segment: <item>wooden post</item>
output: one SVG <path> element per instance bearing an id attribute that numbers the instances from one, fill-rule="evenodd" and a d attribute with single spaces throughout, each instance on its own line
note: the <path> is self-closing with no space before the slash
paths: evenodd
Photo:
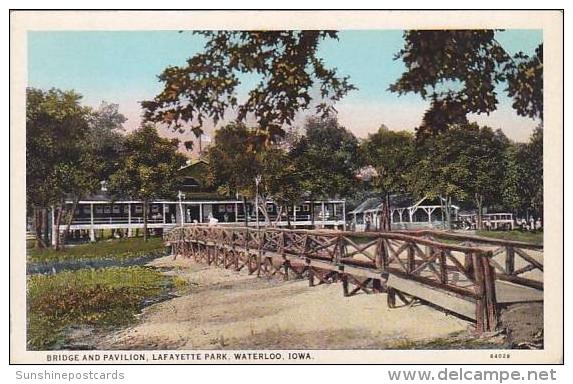
<path id="1" fill-rule="evenodd" d="M 376 269 L 380 270 L 384 269 L 385 264 L 384 261 L 384 242 L 382 238 L 379 238 L 377 243 L 375 259 L 375 265 Z"/>
<path id="2" fill-rule="evenodd" d="M 348 297 L 349 295 L 349 291 L 348 276 L 344 273 L 342 273 L 341 276 L 343 291 L 343 295 L 344 297 Z"/>
<path id="3" fill-rule="evenodd" d="M 408 269 L 408 273 L 410 273 L 415 270 L 416 266 L 415 265 L 415 251 L 414 246 L 415 244 L 410 243 L 410 247 L 409 245 L 407 252 L 408 252 L 408 265 L 407 263 Z"/>
<path id="4" fill-rule="evenodd" d="M 310 265 L 308 268 L 308 275 L 309 287 L 313 287 L 314 285 L 314 270 Z"/>
<path id="5" fill-rule="evenodd" d="M 513 247 L 514 246 L 507 246 L 506 249 L 506 274 L 509 275 L 513 275 L 515 270 L 515 251 Z"/>
<path id="6" fill-rule="evenodd" d="M 163 205 L 163 224 L 166 224 L 166 205 L 165 203 L 161 204 Z"/>
<path id="7" fill-rule="evenodd" d="M 344 253 L 345 249 L 344 236 L 338 234 L 333 257 L 333 262 L 336 264 L 340 263 L 340 261 L 345 255 Z"/>
<path id="8" fill-rule="evenodd" d="M 201 203 L 199 203 L 199 218 L 198 222 L 201 223 L 203 222 L 203 208 Z M 184 217 L 183 219 L 183 223 L 185 221 Z M 186 217 L 186 213 L 185 211 L 185 215 Z"/>
<path id="9" fill-rule="evenodd" d="M 287 281 L 289 280 L 289 261 L 285 259 L 284 261 L 283 259 L 284 275 L 284 280 Z"/>
<path id="10" fill-rule="evenodd" d="M 382 291 L 382 286 L 381 281 L 382 280 L 373 278 L 372 281 L 372 289 L 373 293 L 381 293 Z"/>
<path id="11" fill-rule="evenodd" d="M 388 288 L 387 293 L 387 306 L 390 308 L 395 308 L 396 306 L 396 293 L 395 289 L 391 288 Z"/>
<path id="12" fill-rule="evenodd" d="M 439 258 L 440 268 L 440 277 L 442 284 L 447 284 L 448 281 L 447 276 L 447 268 L 446 255 L 444 249 L 440 250 Z"/>
<path id="13" fill-rule="evenodd" d="M 235 202 L 235 223 L 238 223 L 238 204 L 239 203 Z"/>
<path id="14" fill-rule="evenodd" d="M 257 277 L 260 277 L 261 272 L 263 265 L 263 260 L 265 256 L 264 252 L 262 248 L 263 241 L 257 237 L 257 246 L 256 261 L 256 265 Z M 247 226 L 245 240 L 248 248 L 249 240 L 248 227 Z M 251 258 L 247 252 L 249 263 L 249 274 L 252 274 L 251 269 L 252 269 L 251 264 Z M 267 232 L 262 232 L 263 240 Z M 261 235 L 261 231 L 257 231 L 257 236 Z"/>
<path id="15" fill-rule="evenodd" d="M 324 201 L 322 201 L 321 204 L 322 221 L 322 228 L 326 227 L 325 226 L 326 215 L 325 214 L 325 208 Z"/>
<path id="16" fill-rule="evenodd" d="M 497 301 L 496 297 L 495 284 L 495 271 L 493 267 L 489 262 L 489 258 L 485 257 L 481 257 L 484 272 L 485 288 L 486 304 L 487 326 L 487 330 L 491 332 L 496 330 L 498 323 Z"/>
<path id="17" fill-rule="evenodd" d="M 483 267 L 479 255 L 473 253 L 471 254 L 474 273 L 474 289 L 477 297 L 476 302 L 476 328 L 477 332 L 481 333 L 486 330 L 485 317 L 486 312 L 485 293 L 485 287 Z"/>

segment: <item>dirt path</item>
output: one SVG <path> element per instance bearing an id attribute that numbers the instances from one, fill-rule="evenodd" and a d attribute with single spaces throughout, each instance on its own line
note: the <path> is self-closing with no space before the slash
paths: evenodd
<path id="1" fill-rule="evenodd" d="M 339 284 L 323 285 L 310 288 L 305 280 L 288 281 L 270 280 L 232 271 L 190 263 L 186 260 L 172 260 L 167 256 L 153 262 L 153 266 L 175 268 L 167 272 L 179 276 L 188 282 L 188 287 L 180 297 L 148 307 L 143 313 L 138 324 L 100 339 L 96 349 L 310 349 L 407 348 L 416 343 L 425 343 L 468 333 L 469 323 L 426 306 L 420 305 L 390 310 L 386 305 L 386 294 L 368 295 L 364 294 L 346 298 L 342 296 L 342 290 Z"/>

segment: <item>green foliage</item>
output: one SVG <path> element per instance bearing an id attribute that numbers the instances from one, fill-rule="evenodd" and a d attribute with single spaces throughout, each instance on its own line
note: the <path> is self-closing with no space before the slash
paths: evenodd
<path id="1" fill-rule="evenodd" d="M 35 275 L 28 277 L 27 286 L 28 325 L 27 329 L 28 349 L 41 350 L 57 347 L 57 343 L 62 341 L 63 333 L 67 327 L 88 325 L 98 327 L 108 327 L 127 324 L 135 320 L 134 316 L 140 309 L 141 301 L 145 298 L 160 295 L 166 284 L 165 277 L 152 269 L 140 267 L 131 267 L 127 268 L 111 268 L 96 270 L 84 270 L 62 272 L 54 275 Z"/>
<path id="2" fill-rule="evenodd" d="M 255 180 L 259 177 L 259 186 L 258 190 L 261 204 L 260 208 L 264 215 L 267 216 L 265 200 L 271 199 L 280 206 L 292 205 L 300 200 L 302 195 L 301 172 L 299 166 L 288 149 L 276 143 L 270 144 L 260 138 L 265 134 L 259 130 L 251 129 L 240 123 L 231 123 L 216 132 L 213 145 L 208 149 L 209 175 L 209 183 L 213 186 L 217 186 L 220 193 L 228 195 L 235 193 L 241 194 L 245 199 L 254 199 L 257 189 Z"/>
<path id="3" fill-rule="evenodd" d="M 218 188 L 219 192 L 225 195 L 231 195 L 238 193 L 248 198 L 255 197 L 255 177 L 262 173 L 262 168 L 260 154 L 264 149 L 257 137 L 256 131 L 248 128 L 243 123 L 230 123 L 216 131 L 213 142 L 207 153 L 207 157 L 209 165 L 209 185 Z"/>
<path id="4" fill-rule="evenodd" d="M 144 242 L 142 238 L 135 238 L 117 239 L 73 246 L 57 251 L 52 249 L 32 248 L 28 248 L 28 262 L 49 262 L 60 261 L 83 260 L 95 260 L 106 259 L 125 260 L 155 254 L 162 255 L 165 251 L 165 247 L 162 238 L 151 238 L 149 242 Z"/>
<path id="5" fill-rule="evenodd" d="M 195 32 L 207 38 L 204 51 L 187 60 L 186 66 L 173 66 L 166 68 L 159 78 L 165 88 L 152 101 L 144 101 L 145 117 L 148 121 L 163 123 L 182 131 L 183 125 L 188 124 L 197 136 L 201 135 L 203 122 L 207 117 L 217 124 L 230 109 L 237 109 L 237 121 L 244 121 L 251 115 L 258 126 L 272 138 L 282 134 L 283 126 L 291 124 L 297 112 L 311 108 L 311 91 L 318 90 L 320 99 L 314 108 L 319 115 L 326 115 L 333 110 L 332 104 L 355 88 L 346 77 L 340 78 L 334 69 L 327 68 L 322 59 L 316 55 L 320 40 L 337 37 L 336 31 L 203 31 Z M 260 80 L 249 92 L 245 101 L 240 103 L 236 96 L 240 74 L 252 74 Z"/>
<path id="6" fill-rule="evenodd" d="M 96 182 L 99 188 L 99 182 L 108 179 L 112 173 L 116 171 L 119 163 L 119 159 L 123 146 L 123 134 L 124 130 L 123 125 L 127 120 L 125 116 L 119 113 L 119 105 L 102 102 L 98 109 L 92 110 L 88 118 L 89 127 L 86 140 L 83 151 L 85 159 L 82 165 L 82 170 L 88 173 L 87 177 Z"/>
<path id="7" fill-rule="evenodd" d="M 498 102 L 496 90 L 497 85 L 506 82 L 508 95 L 514 98 L 514 107 L 519 114 L 531 117 L 542 117 L 543 102 L 542 85 L 543 80 L 542 45 L 537 49 L 535 57 L 530 58 L 520 52 L 512 58 L 496 40 L 494 30 L 409 30 L 404 33 L 405 46 L 397 54 L 395 59 L 402 59 L 407 69 L 396 82 L 390 86 L 390 90 L 399 94 L 417 93 L 425 100 L 430 100 L 431 104 L 417 130 L 418 135 L 422 136 L 446 130 L 453 125 L 462 125 L 467 123 L 466 114 L 471 113 L 488 113 L 495 110 Z"/>
<path id="8" fill-rule="evenodd" d="M 383 125 L 377 132 L 368 136 L 360 145 L 360 149 L 367 165 L 370 165 L 376 169 L 376 175 L 372 181 L 373 186 L 380 192 L 392 192 L 397 193 L 407 191 L 407 182 L 406 177 L 411 168 L 415 163 L 416 158 L 413 135 L 406 131 L 391 131 Z"/>
<path id="9" fill-rule="evenodd" d="M 118 169 L 110 178 L 108 188 L 113 194 L 119 197 L 127 197 L 147 201 L 157 198 L 173 197 L 181 180 L 178 171 L 185 163 L 185 157 L 177 151 L 179 142 L 177 139 L 167 139 L 159 136 L 154 126 L 148 124 L 126 135 Z"/>
<path id="10" fill-rule="evenodd" d="M 275 147 L 269 149 L 263 153 L 261 161 L 263 169 L 261 176 L 261 181 L 262 187 L 268 196 L 280 206 L 290 206 L 301 201 L 303 193 L 303 171 L 290 152 L 288 152 L 282 148 Z"/>
<path id="11" fill-rule="evenodd" d="M 40 207 L 59 204 L 67 193 L 77 197 L 96 191 L 100 187 L 100 182 L 109 176 L 117 159 L 122 140 L 119 131 L 126 119 L 118 113 L 118 105 L 103 103 L 97 111 L 80 105 L 81 96 L 73 91 L 62 91 L 55 89 L 46 91 L 31 88 L 27 89 L 27 168 L 27 197 L 30 204 Z"/>
<path id="12" fill-rule="evenodd" d="M 543 214 L 543 131 L 542 126 L 538 126 L 532 135 L 528 143 L 516 143 L 509 146 L 505 154 L 505 160 L 504 164 L 505 176 L 502 182 L 503 191 L 502 196 L 503 203 L 513 211 L 522 213 L 533 212 L 540 216 Z"/>
<path id="13" fill-rule="evenodd" d="M 308 118 L 305 125 L 305 134 L 294 145 L 291 151 L 294 160 L 301 171 L 302 187 L 303 191 L 313 199 L 328 198 L 351 195 L 357 188 L 355 173 L 361 168 L 363 162 L 360 153 L 358 140 L 351 132 L 339 124 L 335 118 Z"/>
<path id="14" fill-rule="evenodd" d="M 262 202 L 271 199 L 281 206 L 290 206 L 308 197 L 317 199 L 345 195 L 352 192 L 356 186 L 355 173 L 361 165 L 358 141 L 351 132 L 340 126 L 334 118 L 322 119 L 314 118 L 306 122 L 306 135 L 300 136 L 292 131 L 283 139 L 270 144 L 260 138 L 265 136 L 261 130 L 251 129 L 240 123 L 229 124 L 216 132 L 213 143 L 208 152 L 210 184 L 217 187 L 221 193 L 232 195 L 238 193 L 249 199 L 255 198 L 256 187 L 255 178 L 260 175 L 259 194 Z M 261 210 L 265 213 L 264 205 Z"/>
<path id="15" fill-rule="evenodd" d="M 513 98 L 513 107 L 519 115 L 535 118 L 543 119 L 543 43 L 536 48 L 534 57 L 529 57 L 521 52 L 515 55 L 515 60 L 513 69 L 507 76 L 508 85 L 507 89 L 509 96 Z"/>
<path id="16" fill-rule="evenodd" d="M 38 220 L 38 211 L 55 205 L 57 225 L 67 214 L 64 203 L 66 198 L 71 198 L 77 201 L 84 195 L 93 193 L 99 189 L 101 181 L 106 179 L 114 169 L 122 141 L 119 133 L 126 118 L 119 113 L 117 105 L 103 103 L 97 111 L 80 105 L 81 96 L 73 91 L 63 91 L 56 89 L 45 91 L 28 87 L 27 92 L 26 119 L 26 188 L 28 208 L 33 208 L 36 218 L 37 239 L 41 238 L 41 220 Z"/>
<path id="17" fill-rule="evenodd" d="M 78 188 L 85 179 L 79 175 L 80 165 L 82 161 L 82 149 L 88 127 L 87 117 L 90 111 L 80 105 L 81 96 L 73 91 L 66 92 L 55 89 L 44 91 L 28 87 L 27 92 L 26 117 L 26 190 L 28 205 L 38 207 L 46 207 L 59 202 L 64 194 Z"/>
<path id="18" fill-rule="evenodd" d="M 447 196 L 462 201 L 472 200 L 479 206 L 497 201 L 501 195 L 500 181 L 504 178 L 503 159 L 503 155 L 508 141 L 501 131 L 494 131 L 487 127 L 479 127 L 476 123 L 452 127 L 447 131 L 428 139 L 417 147 L 419 159 L 408 178 L 413 192 L 419 197 L 430 196 L 430 197 Z"/>

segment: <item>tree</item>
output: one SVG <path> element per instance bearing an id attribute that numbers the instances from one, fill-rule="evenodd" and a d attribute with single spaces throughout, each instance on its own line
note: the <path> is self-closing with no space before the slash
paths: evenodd
<path id="1" fill-rule="evenodd" d="M 463 125 L 467 123 L 466 114 L 471 113 L 489 113 L 497 108 L 496 85 L 506 82 L 508 95 L 514 98 L 514 107 L 519 114 L 535 117 L 542 117 L 543 102 L 542 85 L 543 78 L 542 45 L 537 49 L 535 57 L 531 58 L 520 52 L 513 57 L 507 53 L 495 38 L 495 30 L 409 30 L 404 33 L 405 45 L 394 58 L 402 60 L 406 66 L 406 70 L 396 82 L 390 86 L 390 90 L 399 94 L 417 93 L 425 100 L 430 100 L 431 104 L 417 130 L 418 137 L 447 130 L 450 125 Z"/>
<path id="2" fill-rule="evenodd" d="M 263 153 L 261 161 L 263 170 L 261 174 L 262 189 L 270 199 L 271 199 L 280 207 L 277 216 L 277 221 L 279 221 L 283 212 L 286 212 L 288 228 L 291 224 L 288 209 L 299 203 L 303 196 L 302 181 L 303 181 L 301 169 L 292 154 L 281 147 L 275 146 L 267 150 Z M 261 199 L 263 206 L 261 207 L 266 217 L 268 217 L 266 210 L 266 199 Z"/>
<path id="3" fill-rule="evenodd" d="M 102 102 L 98 108 L 90 112 L 89 119 L 89 126 L 87 139 L 90 150 L 94 157 L 93 166 L 95 166 L 96 178 L 101 181 L 107 180 L 112 173 L 114 173 L 118 166 L 123 144 L 123 135 L 125 132 L 123 125 L 128 119 L 119 112 L 119 105 L 117 104 Z"/>
<path id="4" fill-rule="evenodd" d="M 260 154 L 263 149 L 256 137 L 256 131 L 241 123 L 231 123 L 215 131 L 213 142 L 206 153 L 209 165 L 209 176 L 208 181 L 211 186 L 216 187 L 218 192 L 224 195 L 240 194 L 243 198 L 243 207 L 245 214 L 245 224 L 248 225 L 247 199 L 255 197 L 255 178 L 262 173 L 262 167 L 260 163 Z"/>
<path id="5" fill-rule="evenodd" d="M 528 169 L 529 169 L 527 182 L 531 189 L 531 200 L 530 205 L 533 210 L 537 213 L 538 217 L 543 217 L 543 206 L 544 202 L 543 187 L 543 173 L 543 126 L 539 125 L 534 131 L 528 143 Z"/>
<path id="6" fill-rule="evenodd" d="M 259 130 L 248 128 L 242 123 L 232 123 L 216 131 L 213 144 L 208 151 L 210 184 L 217 187 L 218 191 L 223 194 L 228 195 L 235 193 L 242 196 L 244 211 L 247 212 L 247 200 L 253 200 L 257 192 L 255 179 L 260 177 L 260 184 L 258 190 L 258 195 L 259 206 L 254 208 L 262 213 L 268 225 L 272 225 L 265 202 L 271 198 L 279 207 L 279 219 L 284 208 L 293 204 L 299 200 L 301 195 L 300 184 L 300 173 L 296 163 L 289 152 L 278 143 L 263 145 L 259 137 L 265 134 Z"/>
<path id="7" fill-rule="evenodd" d="M 504 160 L 503 167 L 505 171 L 504 177 L 501 184 L 502 193 L 501 196 L 501 203 L 515 214 L 519 214 L 519 212 L 523 210 L 526 205 L 525 201 L 525 197 L 522 192 L 523 190 L 522 184 L 524 176 L 526 172 L 519 160 L 524 150 L 524 147 L 528 144 L 522 143 L 510 143 L 504 153 Z"/>
<path id="8" fill-rule="evenodd" d="M 66 195 L 80 189 L 85 188 L 86 178 L 81 176 L 85 140 L 88 127 L 87 117 L 90 110 L 80 105 L 81 96 L 73 91 L 63 91 L 56 89 L 46 91 L 28 87 L 26 105 L 26 190 L 27 206 L 34 212 L 36 235 L 36 247 L 43 247 L 48 246 L 48 210 L 54 206 L 55 225 L 59 225 L 64 213 Z M 59 235 L 54 240 L 57 249 L 59 246 Z"/>
<path id="9" fill-rule="evenodd" d="M 108 189 L 115 197 L 125 197 L 143 201 L 144 233 L 144 240 L 147 241 L 148 235 L 148 222 L 149 202 L 153 199 L 160 198 L 173 197 L 181 181 L 181 177 L 178 171 L 185 163 L 185 157 L 178 150 L 179 140 L 160 137 L 155 127 L 150 124 L 145 124 L 138 129 L 126 135 L 118 169 L 110 177 Z"/>
<path id="10" fill-rule="evenodd" d="M 207 39 L 204 52 L 189 58 L 185 66 L 173 66 L 166 68 L 158 79 L 165 84 L 163 90 L 152 100 L 142 102 L 146 120 L 168 125 L 182 132 L 187 124 L 198 138 L 202 132 L 202 126 L 205 119 L 210 119 L 216 124 L 232 109 L 236 110 L 238 122 L 244 122 L 251 114 L 259 128 L 264 132 L 267 139 L 282 135 L 283 127 L 291 124 L 297 112 L 311 108 L 311 91 L 318 90 L 320 98 L 314 107 L 317 113 L 324 116 L 333 111 L 333 104 L 356 87 L 349 83 L 347 77 L 338 76 L 335 69 L 329 69 L 317 55 L 319 43 L 324 39 L 337 38 L 337 31 L 310 30 L 306 31 L 201 31 L 195 32 Z M 254 74 L 260 81 L 249 92 L 244 102 L 239 102 L 236 92 L 241 82 L 240 74 Z"/>
<path id="11" fill-rule="evenodd" d="M 476 123 L 452 127 L 447 131 L 429 138 L 417 148 L 419 156 L 416 166 L 412 167 L 408 180 L 412 190 L 417 197 L 436 197 L 445 202 L 446 219 L 448 228 L 451 228 L 451 202 L 452 198 L 462 201 L 471 201 L 477 207 L 478 215 L 478 226 L 481 227 L 481 218 L 483 207 L 491 204 L 501 199 L 501 182 L 504 177 L 504 152 L 508 144 L 508 140 L 501 131 L 494 131 L 488 127 L 479 127 Z"/>
<path id="12" fill-rule="evenodd" d="M 377 132 L 368 136 L 361 144 L 360 148 L 366 164 L 375 168 L 376 174 L 372 181 L 372 186 L 382 194 L 383 200 L 380 229 L 384 231 L 391 231 L 391 225 L 389 205 L 389 197 L 390 193 L 404 193 L 407 189 L 407 183 L 406 176 L 410 170 L 416 159 L 414 148 L 414 138 L 412 134 L 406 131 L 392 131 L 383 125 Z"/>
<path id="13" fill-rule="evenodd" d="M 117 170 L 123 142 L 123 124 L 127 119 L 120 113 L 118 105 L 102 102 L 97 110 L 89 109 L 86 117 L 88 123 L 84 138 L 81 142 L 82 147 L 79 161 L 70 176 L 69 187 L 69 194 L 73 202 L 68 214 L 66 234 L 68 234 L 78 201 L 84 196 L 99 190 L 102 182 L 107 180 Z"/>
<path id="14" fill-rule="evenodd" d="M 519 115 L 534 118 L 538 117 L 543 121 L 543 43 L 536 48 L 534 57 L 530 57 L 521 52 L 515 55 L 512 70 L 507 75 L 507 79 L 508 85 L 507 89 L 509 96 L 514 99 L 513 107 Z"/>
<path id="15" fill-rule="evenodd" d="M 356 172 L 363 166 L 357 138 L 348 130 L 339 124 L 335 118 L 314 118 L 308 118 L 305 124 L 305 134 L 293 145 L 292 155 L 300 170 L 301 188 L 312 201 L 317 199 L 332 198 L 351 195 L 357 189 Z M 311 221 L 314 221 L 314 211 L 311 211 Z"/>
<path id="16" fill-rule="evenodd" d="M 503 190 L 503 203 L 514 212 L 520 214 L 524 214 L 527 218 L 532 213 L 542 218 L 543 214 L 543 130 L 540 125 L 534 131 L 527 143 L 514 143 L 509 146 L 505 154 L 506 162 L 506 176 L 502 184 Z"/>

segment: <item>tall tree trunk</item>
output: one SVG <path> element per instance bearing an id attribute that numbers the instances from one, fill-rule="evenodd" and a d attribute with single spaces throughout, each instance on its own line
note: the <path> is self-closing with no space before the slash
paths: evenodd
<path id="1" fill-rule="evenodd" d="M 477 227 L 478 231 L 483 229 L 482 210 L 483 202 L 483 198 L 480 194 L 476 193 L 475 196 L 477 208 Z"/>
<path id="2" fill-rule="evenodd" d="M 291 229 L 291 222 L 288 210 L 288 205 L 286 205 L 283 209 L 287 210 L 286 211 L 287 219 L 287 228 Z M 293 213 L 294 215 L 294 210 Z"/>
<path id="3" fill-rule="evenodd" d="M 145 200 L 143 202 L 143 224 L 144 224 L 143 228 L 143 232 L 144 242 L 147 242 L 148 238 L 148 202 L 149 201 Z"/>
<path id="4" fill-rule="evenodd" d="M 389 193 L 385 191 L 383 198 L 382 205 L 380 213 L 379 222 L 379 230 L 382 232 L 387 232 L 391 231 L 390 209 L 389 208 Z"/>
<path id="5" fill-rule="evenodd" d="M 70 229 L 77 206 L 79 201 L 79 197 L 75 197 L 73 202 L 71 210 L 68 215 L 67 218 L 65 234 L 66 234 L 66 240 L 69 239 L 70 235 Z"/>
<path id="6" fill-rule="evenodd" d="M 264 218 L 266 224 L 269 228 L 271 225 L 271 221 L 270 216 L 268 212 L 266 203 L 267 201 L 267 196 L 259 195 L 258 201 L 259 205 L 258 207 L 259 211 L 259 214 L 263 213 L 262 214 Z"/>
<path id="7" fill-rule="evenodd" d="M 446 196 L 445 200 L 446 206 L 446 229 L 449 231 L 453 230 L 452 229 L 452 224 L 451 220 L 452 214 L 452 208 L 451 197 L 447 195 Z"/>
<path id="8" fill-rule="evenodd" d="M 42 236 L 44 244 L 48 247 L 52 246 L 51 245 L 50 240 L 50 235 L 49 230 L 50 232 L 49 223 L 49 212 L 48 208 L 42 208 L 42 229 L 43 233 Z"/>
<path id="9" fill-rule="evenodd" d="M 54 246 L 56 250 L 61 250 L 61 245 L 60 226 L 62 219 L 65 214 L 65 203 L 61 203 L 59 207 L 55 208 L 54 206 L 54 214 L 55 216 L 52 231 L 52 236 L 54 236 L 53 241 Z"/>
<path id="10" fill-rule="evenodd" d="M 42 224 L 43 220 L 42 219 L 42 211 L 39 207 L 34 207 L 34 227 L 36 240 L 35 238 L 35 247 L 38 248 L 45 248 L 46 244 L 43 239 Z"/>
<path id="11" fill-rule="evenodd" d="M 442 213 L 442 219 L 443 229 L 448 231 L 451 230 L 451 212 L 450 207 L 451 207 L 448 195 L 443 196 L 439 195 L 440 208 Z"/>

